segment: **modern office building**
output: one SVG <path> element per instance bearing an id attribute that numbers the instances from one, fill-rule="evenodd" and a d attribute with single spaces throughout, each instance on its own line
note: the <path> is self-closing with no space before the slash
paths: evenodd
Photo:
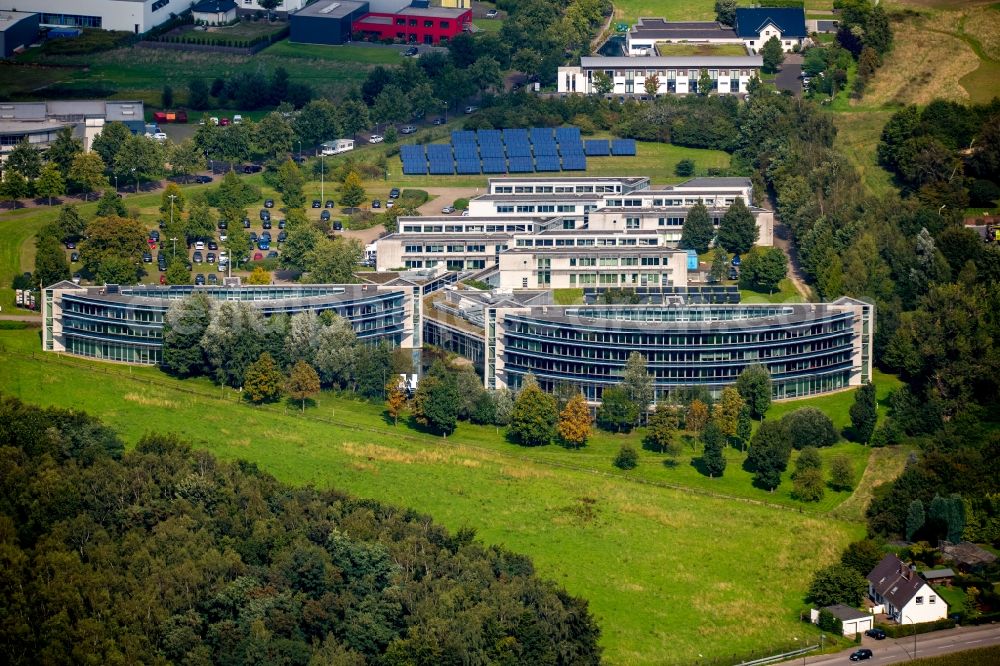
<path id="1" fill-rule="evenodd" d="M 698 93 L 698 82 L 704 71 L 711 80 L 711 92 L 721 94 L 746 94 L 751 79 L 759 75 L 764 62 L 760 55 L 733 56 L 706 55 L 702 56 L 663 56 L 631 57 L 583 56 L 579 66 L 558 67 L 557 86 L 559 93 L 597 94 L 598 90 L 594 78 L 595 74 L 603 72 L 613 83 L 608 95 L 648 95 L 645 86 L 646 80 L 655 76 L 658 82 L 657 95 Z"/>
<path id="2" fill-rule="evenodd" d="M 40 23 L 40 16 L 36 13 L 32 13 L 13 11 L 0 11 L 0 57 L 7 58 L 11 56 L 19 49 L 27 48 L 31 44 L 35 42 L 38 36 Z"/>
<path id="3" fill-rule="evenodd" d="M 0 0 L 0 8 L 39 13 L 41 25 L 51 27 L 97 28 L 107 30 L 124 31 L 138 34 L 146 32 L 170 19 L 172 15 L 182 13 L 190 8 L 193 0 Z"/>
<path id="4" fill-rule="evenodd" d="M 86 287 L 64 281 L 44 289 L 42 350 L 105 360 L 138 364 L 155 365 L 161 362 L 164 317 L 171 304 L 196 292 L 205 294 L 215 301 L 248 301 L 266 316 L 306 312 L 333 312 L 349 320 L 360 340 L 375 341 L 384 340 L 396 347 L 411 348 L 420 345 L 414 334 L 414 307 L 420 303 L 406 286 L 357 285 L 320 285 L 252 286 L 236 284 L 216 287 L 168 286 L 118 286 Z"/>
<path id="5" fill-rule="evenodd" d="M 376 264 L 379 271 L 443 266 L 450 271 L 478 270 L 500 265 L 502 254 L 516 250 L 521 254 L 517 260 L 510 259 L 502 265 L 502 270 L 513 270 L 515 263 L 535 261 L 524 255 L 525 248 L 551 248 L 539 252 L 563 252 L 557 264 L 597 246 L 607 253 L 617 242 L 620 261 L 629 260 L 626 253 L 640 244 L 647 253 L 652 248 L 661 255 L 673 250 L 679 241 L 689 209 L 700 201 L 708 207 L 710 217 L 717 227 L 728 208 L 738 199 L 753 202 L 753 188 L 749 177 L 693 178 L 678 185 L 650 188 L 648 178 L 516 178 L 490 178 L 488 192 L 469 200 L 470 216 L 399 217 L 398 231 L 376 241 Z M 758 246 L 773 245 L 773 212 L 750 205 L 758 230 Z M 499 286 L 514 288 L 534 288 L 544 286 L 519 270 L 516 275 L 500 276 Z M 645 277 L 638 274 L 626 284 L 681 285 L 679 271 L 665 284 L 661 271 L 649 271 Z M 568 265 L 556 273 L 568 279 L 575 273 Z M 585 283 L 564 284 L 561 276 L 552 285 L 581 286 Z M 648 276 L 654 272 L 660 273 L 655 282 Z M 597 274 L 582 276 L 589 280 Z M 613 237 L 622 233 L 620 242 Z M 658 263 L 664 270 L 668 263 Z"/>
<path id="6" fill-rule="evenodd" d="M 491 388 L 519 388 L 527 374 L 534 374 L 542 388 L 551 392 L 559 383 L 569 383 L 580 389 L 591 404 L 600 402 L 603 390 L 620 382 L 628 356 L 635 351 L 645 356 L 658 400 L 683 387 L 702 386 L 717 396 L 725 386 L 732 384 L 745 367 L 758 362 L 770 371 L 775 399 L 801 397 L 857 386 L 871 378 L 875 307 L 860 300 L 842 298 L 827 304 L 741 305 L 614 305 L 507 307 L 488 307 L 485 311 L 485 384 Z"/>
<path id="7" fill-rule="evenodd" d="M 62 101 L 55 100 L 43 102 L 0 102 L 0 158 L 10 152 L 17 143 L 26 137 L 31 145 L 39 149 L 47 149 L 62 128 L 70 127 L 77 138 L 81 139 L 85 151 L 89 151 L 93 141 L 107 122 L 123 122 L 133 133 L 142 133 L 145 127 L 143 102 L 139 101 L 69 100 Z"/>
<path id="8" fill-rule="evenodd" d="M 693 22 L 672 22 L 662 18 L 640 17 L 637 22 L 626 35 L 626 55 L 634 56 L 656 55 L 656 44 L 667 43 L 710 44 L 743 44 L 735 29 L 713 21 Z"/>

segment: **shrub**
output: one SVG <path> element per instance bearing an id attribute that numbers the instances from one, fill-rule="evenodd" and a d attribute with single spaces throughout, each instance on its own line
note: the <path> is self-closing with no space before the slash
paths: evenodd
<path id="1" fill-rule="evenodd" d="M 620 469 L 625 470 L 631 470 L 638 466 L 638 452 L 634 447 L 628 444 L 623 444 L 613 460 L 613 464 Z"/>
<path id="2" fill-rule="evenodd" d="M 821 609 L 819 612 L 818 622 L 817 623 L 820 629 L 838 635 L 843 635 L 843 626 L 841 620 L 825 609 Z"/>
<path id="3" fill-rule="evenodd" d="M 400 196 L 401 203 L 405 203 L 406 206 L 411 207 L 418 207 L 429 201 L 429 195 L 426 191 L 418 189 L 405 189 L 401 191 Z"/>
<path id="4" fill-rule="evenodd" d="M 887 636 L 891 638 L 900 638 L 946 629 L 951 629 L 956 627 L 956 620 L 946 618 L 932 622 L 902 625 L 896 624 L 877 624 L 876 627 L 884 630 Z"/>
<path id="5" fill-rule="evenodd" d="M 676 175 L 680 177 L 689 177 L 693 175 L 695 171 L 695 162 L 690 159 L 681 159 L 676 165 L 674 170 Z"/>

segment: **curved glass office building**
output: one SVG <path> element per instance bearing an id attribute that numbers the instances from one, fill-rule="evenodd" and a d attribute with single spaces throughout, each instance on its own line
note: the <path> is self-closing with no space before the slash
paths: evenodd
<path id="1" fill-rule="evenodd" d="M 171 304 L 195 292 L 207 294 L 212 300 L 250 302 L 265 315 L 334 312 L 350 321 L 359 338 L 363 340 L 385 340 L 394 346 L 413 346 L 413 323 L 412 300 L 404 288 L 369 285 L 292 285 L 196 287 L 192 286 L 124 286 L 82 287 L 69 282 L 61 282 L 45 289 L 43 300 L 43 349 L 97 359 L 130 363 L 155 365 L 160 363 L 164 317 Z"/>
<path id="2" fill-rule="evenodd" d="M 518 388 L 528 373 L 534 374 L 542 388 L 551 392 L 560 382 L 576 385 L 591 403 L 599 402 L 604 389 L 619 383 L 629 354 L 637 352 L 645 356 L 649 373 L 653 376 L 658 400 L 683 387 L 702 386 L 717 396 L 725 386 L 732 384 L 747 364 L 762 363 L 772 376 L 774 398 L 790 398 L 834 391 L 870 380 L 874 306 L 861 301 L 844 298 L 826 304 L 559 306 L 488 309 L 486 317 L 486 386 Z"/>

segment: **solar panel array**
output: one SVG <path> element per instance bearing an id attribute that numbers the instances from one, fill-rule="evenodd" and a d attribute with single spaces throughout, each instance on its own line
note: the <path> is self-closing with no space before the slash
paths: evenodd
<path id="1" fill-rule="evenodd" d="M 425 146 L 406 145 L 401 147 L 400 152 L 404 174 L 436 175 L 459 174 L 488 174 L 575 171 L 587 170 L 587 156 L 636 155 L 635 141 L 631 139 L 611 140 L 582 140 L 579 128 L 575 127 L 543 128 L 491 130 L 487 129 L 452 131 L 450 144 L 433 144 Z"/>

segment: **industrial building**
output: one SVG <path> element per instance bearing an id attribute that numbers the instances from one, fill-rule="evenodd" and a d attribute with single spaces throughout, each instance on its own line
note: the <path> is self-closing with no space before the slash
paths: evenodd
<path id="1" fill-rule="evenodd" d="M 0 57 L 7 58 L 13 55 L 17 50 L 25 48 L 34 43 L 39 33 L 40 19 L 39 14 L 15 11 L 0 11 Z"/>
<path id="2" fill-rule="evenodd" d="M 355 38 L 385 40 L 414 44 L 436 44 L 447 41 L 471 26 L 472 14 L 470 8 L 430 7 L 425 0 L 320 0 L 289 16 L 291 29 L 290 42 L 337 45 L 348 43 Z"/>

